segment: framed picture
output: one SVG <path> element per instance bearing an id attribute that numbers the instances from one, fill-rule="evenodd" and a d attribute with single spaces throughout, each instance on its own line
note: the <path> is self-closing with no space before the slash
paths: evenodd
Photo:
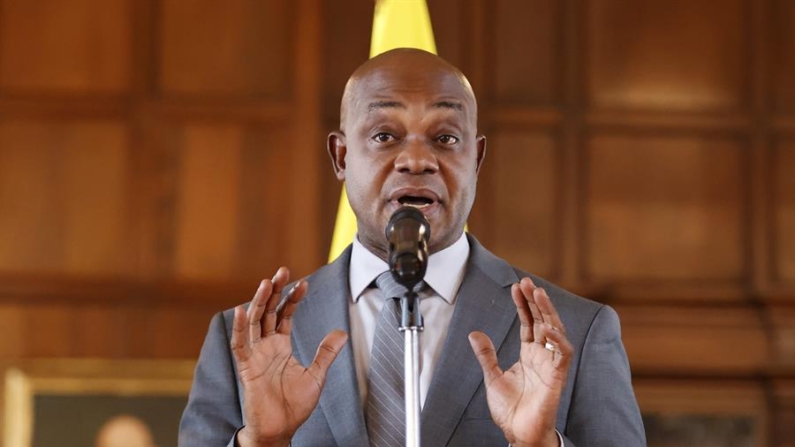
<path id="1" fill-rule="evenodd" d="M 635 381 L 635 390 L 642 413 L 647 439 L 647 447 L 759 447 L 767 445 L 767 407 L 765 390 L 758 384 L 732 380 L 639 380 Z"/>
<path id="2" fill-rule="evenodd" d="M 190 389 L 195 362 L 176 360 L 139 360 L 61 359 L 55 360 L 28 360 L 2 366 L 2 402 L 3 438 L 5 447 L 113 447 L 119 445 L 131 445 L 143 447 L 176 447 L 179 421 Z"/>

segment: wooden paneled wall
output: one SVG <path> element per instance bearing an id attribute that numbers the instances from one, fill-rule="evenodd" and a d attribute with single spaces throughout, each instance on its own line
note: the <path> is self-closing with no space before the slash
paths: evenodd
<path id="1" fill-rule="evenodd" d="M 320 18 L 318 1 L 194 1 L 72 0 L 62 1 L 2 2 L 0 9 L 0 291 L 0 355 L 7 357 L 75 356 L 142 357 L 195 357 L 211 314 L 248 298 L 259 280 L 284 262 L 303 275 L 315 268 L 321 259 L 319 160 L 324 157 L 320 147 Z"/>
<path id="2" fill-rule="evenodd" d="M 752 445 L 795 446 L 795 166 L 795 0 L 428 0 L 440 55 L 465 70 L 480 100 L 480 128 L 488 136 L 488 152 L 470 228 L 484 244 L 514 263 L 584 295 L 615 306 L 620 313 L 639 397 L 652 431 L 660 427 L 654 415 L 735 417 Z M 303 276 L 325 262 L 339 191 L 324 151 L 324 134 L 337 126 L 340 95 L 347 76 L 368 54 L 373 5 L 367 0 L 31 0 L 0 0 L 0 356 L 11 359 L 36 357 L 195 358 L 212 313 L 249 299 L 258 281 L 284 263 Z"/>

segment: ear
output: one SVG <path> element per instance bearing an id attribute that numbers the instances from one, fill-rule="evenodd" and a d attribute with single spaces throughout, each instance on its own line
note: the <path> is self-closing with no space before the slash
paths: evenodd
<path id="1" fill-rule="evenodd" d="M 486 149 L 486 137 L 483 135 L 478 135 L 476 138 L 476 144 L 477 156 L 476 167 L 476 171 L 478 174 L 482 166 L 483 161 L 485 157 Z"/>
<path id="2" fill-rule="evenodd" d="M 347 149 L 344 132 L 340 131 L 333 131 L 328 135 L 327 142 L 327 150 L 330 157 L 335 174 L 338 180 L 343 181 L 345 180 L 345 175 L 346 163 L 345 158 L 347 153 Z"/>

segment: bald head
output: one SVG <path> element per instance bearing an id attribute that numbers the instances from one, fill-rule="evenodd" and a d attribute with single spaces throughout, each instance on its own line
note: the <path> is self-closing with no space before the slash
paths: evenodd
<path id="1" fill-rule="evenodd" d="M 143 421 L 136 417 L 131 415 L 123 414 L 112 418 L 103 425 L 98 432 L 95 441 L 95 447 L 156 447 L 154 443 L 150 429 Z"/>
<path id="2" fill-rule="evenodd" d="M 431 224 L 430 252 L 434 253 L 451 245 L 460 238 L 475 197 L 477 177 L 485 152 L 485 137 L 477 133 L 477 104 L 470 84 L 458 69 L 431 53 L 414 49 L 396 49 L 370 59 L 355 71 L 346 86 L 341 109 L 341 129 L 328 134 L 327 147 L 337 178 L 344 182 L 350 205 L 357 219 L 357 237 L 370 251 L 387 260 L 388 245 L 384 235 L 384 229 L 391 215 L 399 208 L 408 204 L 421 210 Z"/>
<path id="3" fill-rule="evenodd" d="M 439 92 L 441 96 L 450 96 L 450 104 L 440 103 L 441 107 L 450 106 L 464 111 L 472 120 L 472 125 L 476 127 L 477 119 L 477 105 L 475 96 L 468 81 L 461 71 L 438 56 L 422 50 L 409 48 L 399 48 L 388 51 L 370 59 L 357 68 L 348 80 L 342 97 L 340 116 L 340 129 L 344 131 L 351 118 L 351 114 L 367 112 L 382 105 L 390 106 L 394 104 L 363 103 L 377 96 L 379 91 L 391 89 L 399 89 L 408 92 L 426 89 L 431 86 Z"/>

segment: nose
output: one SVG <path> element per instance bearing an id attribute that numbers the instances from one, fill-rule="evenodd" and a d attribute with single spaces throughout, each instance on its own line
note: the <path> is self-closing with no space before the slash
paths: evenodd
<path id="1" fill-rule="evenodd" d="M 395 169 L 401 173 L 414 174 L 425 174 L 437 172 L 439 168 L 437 159 L 433 148 L 429 143 L 417 138 L 413 138 L 405 141 L 400 151 L 395 160 Z"/>

